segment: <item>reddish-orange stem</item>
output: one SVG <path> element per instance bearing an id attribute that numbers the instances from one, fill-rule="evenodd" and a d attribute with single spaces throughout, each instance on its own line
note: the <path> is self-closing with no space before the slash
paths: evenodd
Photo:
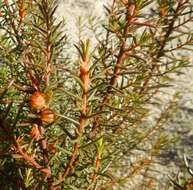
<path id="1" fill-rule="evenodd" d="M 84 132 L 84 129 L 86 121 L 86 117 L 85 117 L 87 110 L 87 92 L 89 79 L 89 75 L 88 60 L 83 60 L 81 61 L 80 70 L 80 78 L 82 82 L 83 87 L 82 96 L 82 108 L 79 122 L 80 124 L 78 130 L 78 138 L 81 138 Z M 61 178 L 55 183 L 54 182 L 54 186 L 58 186 L 61 182 L 63 182 L 68 175 L 75 164 L 79 149 L 80 145 L 80 143 L 78 142 L 76 142 L 73 147 L 73 150 L 72 155 L 67 165 Z"/>
<path id="2" fill-rule="evenodd" d="M 91 183 L 87 189 L 85 190 L 90 190 L 91 189 L 91 185 L 95 183 L 97 178 L 98 173 L 100 168 L 101 161 L 101 157 L 99 152 L 97 150 L 97 154 L 95 162 L 95 168 L 94 172 L 91 177 Z"/>
<path id="3" fill-rule="evenodd" d="M 16 149 L 25 161 L 26 161 L 32 166 L 37 169 L 38 169 L 43 173 L 44 173 L 46 178 L 50 176 L 51 172 L 50 173 L 50 169 L 46 168 L 44 168 L 40 165 L 30 156 L 25 152 L 19 144 L 14 136 L 10 135 L 12 133 L 9 130 L 9 126 L 4 126 L 4 122 L 0 120 L 0 128 L 2 128 L 4 132 L 8 135 L 9 139 L 14 145 Z"/>

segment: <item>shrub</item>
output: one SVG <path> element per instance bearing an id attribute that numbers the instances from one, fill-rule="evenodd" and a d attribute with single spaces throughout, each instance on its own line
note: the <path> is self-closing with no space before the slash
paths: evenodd
<path id="1" fill-rule="evenodd" d="M 100 190 L 128 188 L 141 189 L 153 189 L 156 182 L 150 175 L 148 170 L 161 150 L 169 141 L 167 135 L 159 132 L 166 125 L 176 101 L 175 95 L 168 104 L 162 105 L 160 94 L 163 88 L 168 89 L 172 84 L 170 76 L 189 64 L 189 57 L 185 53 L 192 50 L 192 32 L 187 26 L 192 20 L 192 0 L 134 0 L 114 0 L 111 5 L 105 6 L 106 20 L 99 28 L 103 31 L 99 34 L 95 33 L 95 29 L 100 25 L 91 19 L 95 39 L 87 39 L 86 36 L 73 45 L 68 43 L 68 34 L 62 30 L 64 23 L 57 20 L 55 14 L 58 4 L 57 0 L 24 0 L 12 1 L 4 0 L 0 6 L 0 27 L 1 31 L 0 40 L 0 69 L 0 151 L 0 166 L 1 186 L 5 189 L 65 189 L 95 189 Z M 161 112 L 152 123 L 148 122 L 155 104 L 162 108 Z M 77 55 L 72 54 L 74 47 L 77 51 Z M 131 182 L 136 185 L 130 186 Z"/>

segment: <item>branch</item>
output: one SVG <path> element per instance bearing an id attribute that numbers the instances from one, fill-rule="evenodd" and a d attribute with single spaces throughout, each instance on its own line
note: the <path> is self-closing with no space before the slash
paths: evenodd
<path id="1" fill-rule="evenodd" d="M 6 134 L 10 141 L 14 145 L 16 149 L 25 161 L 27 161 L 30 165 L 39 170 L 43 173 L 44 173 L 45 177 L 46 178 L 50 176 L 51 174 L 50 170 L 48 168 L 44 168 L 40 165 L 30 156 L 25 152 L 17 141 L 15 137 L 12 135 L 11 134 L 10 126 L 8 126 L 7 122 L 5 127 L 5 122 L 1 120 L 0 121 L 0 127 L 4 132 Z"/>
<path id="2" fill-rule="evenodd" d="M 60 178 L 57 182 L 52 185 L 57 186 L 62 182 L 63 182 L 68 175 L 75 164 L 78 153 L 80 146 L 80 140 L 84 133 L 84 129 L 86 124 L 87 118 L 86 119 L 87 107 L 87 94 L 89 79 L 89 57 L 88 53 L 89 45 L 89 41 L 88 41 L 84 44 L 82 41 L 81 48 L 80 50 L 79 48 L 80 57 L 81 55 L 80 68 L 80 78 L 82 82 L 82 108 L 79 121 L 79 125 L 77 133 L 77 140 L 79 141 L 75 142 L 75 143 L 73 147 L 73 152 L 71 157 L 66 167 L 65 167 L 63 175 Z"/>

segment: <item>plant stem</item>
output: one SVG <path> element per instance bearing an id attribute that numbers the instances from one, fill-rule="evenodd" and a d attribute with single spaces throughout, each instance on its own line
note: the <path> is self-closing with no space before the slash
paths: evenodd
<path id="1" fill-rule="evenodd" d="M 62 181 L 63 182 L 68 175 L 75 164 L 78 153 L 80 146 L 80 142 L 82 135 L 83 137 L 85 125 L 87 120 L 86 116 L 87 110 L 87 95 L 89 76 L 89 67 L 88 69 L 89 60 L 87 57 L 87 55 L 84 55 L 81 61 L 80 70 L 80 78 L 82 82 L 83 86 L 82 91 L 82 108 L 79 121 L 79 125 L 77 135 L 77 139 L 78 141 L 74 143 L 72 155 L 66 167 L 65 166 L 64 172 L 62 176 L 54 185 L 55 186 L 59 185 Z"/>

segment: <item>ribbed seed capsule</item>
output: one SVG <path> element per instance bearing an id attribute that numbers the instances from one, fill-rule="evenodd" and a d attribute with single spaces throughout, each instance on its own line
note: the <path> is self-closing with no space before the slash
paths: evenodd
<path id="1" fill-rule="evenodd" d="M 42 110 L 40 113 L 40 118 L 43 124 L 49 124 L 54 122 L 56 117 L 54 112 L 50 109 L 44 109 L 46 110 Z"/>
<path id="2" fill-rule="evenodd" d="M 46 106 L 46 103 L 45 94 L 42 93 L 38 91 L 34 93 L 30 98 L 30 107 L 33 109 L 41 110 L 42 109 Z"/>

